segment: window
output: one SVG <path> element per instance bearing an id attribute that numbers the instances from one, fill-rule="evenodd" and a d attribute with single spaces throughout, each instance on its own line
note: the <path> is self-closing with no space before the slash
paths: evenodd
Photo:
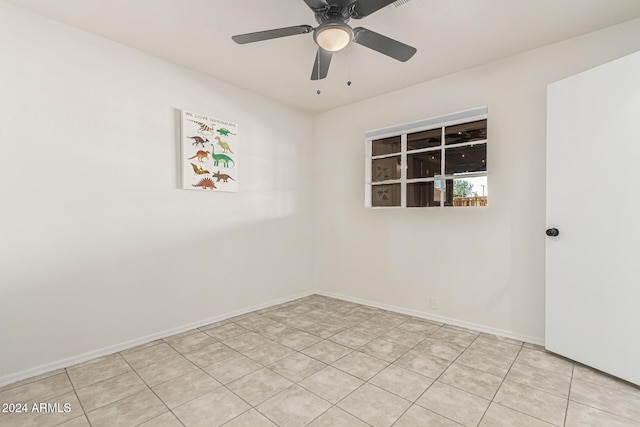
<path id="1" fill-rule="evenodd" d="M 487 106 L 475 109 L 366 133 L 366 147 L 365 206 L 370 207 L 432 207 L 455 206 L 486 206 L 488 197 L 487 176 Z"/>

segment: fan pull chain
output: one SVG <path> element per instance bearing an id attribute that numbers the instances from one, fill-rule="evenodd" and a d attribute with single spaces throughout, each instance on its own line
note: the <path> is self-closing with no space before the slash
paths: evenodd
<path id="1" fill-rule="evenodd" d="M 349 86 L 350 87 L 352 83 L 351 80 L 351 43 L 349 43 L 348 50 L 348 77 L 347 86 Z"/>
<path id="2" fill-rule="evenodd" d="M 320 48 L 318 48 L 317 58 L 318 56 L 317 66 L 318 88 L 316 93 L 319 95 L 321 94 L 321 91 L 319 87 L 320 85 L 320 60 L 321 62 Z"/>

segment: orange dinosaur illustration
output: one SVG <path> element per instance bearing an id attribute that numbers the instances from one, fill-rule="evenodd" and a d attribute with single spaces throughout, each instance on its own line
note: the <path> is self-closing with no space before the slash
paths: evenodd
<path id="1" fill-rule="evenodd" d="M 196 165 L 192 163 L 190 163 L 193 169 L 194 173 L 199 175 L 202 174 L 207 174 L 211 173 L 207 170 L 205 170 L 200 166 Z"/>
<path id="2" fill-rule="evenodd" d="M 215 189 L 217 188 L 211 178 L 204 178 L 196 184 L 191 185 L 194 187 L 198 187 L 204 189 Z"/>
<path id="3" fill-rule="evenodd" d="M 195 155 L 187 159 L 190 160 L 196 158 L 201 162 L 202 162 L 207 159 L 210 153 L 211 152 L 207 151 L 199 150 Z"/>

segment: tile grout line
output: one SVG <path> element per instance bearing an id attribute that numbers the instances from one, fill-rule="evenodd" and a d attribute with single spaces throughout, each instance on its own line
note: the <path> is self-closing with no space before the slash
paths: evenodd
<path id="1" fill-rule="evenodd" d="M 568 411 L 571 394 L 571 390 L 573 385 L 574 376 L 575 368 L 575 363 L 572 367 L 571 378 L 569 386 L 569 388 L 567 396 L 567 403 L 565 409 L 565 414 L 564 419 L 563 426 L 566 426 L 567 419 L 568 415 Z"/>
<path id="2" fill-rule="evenodd" d="M 622 393 L 628 396 L 640 399 L 640 393 L 637 393 L 632 393 L 612 387 L 611 386 L 599 383 L 592 380 L 580 378 L 576 378 L 576 380 L 584 382 L 613 391 L 617 392 Z M 613 380 L 629 386 L 637 388 L 639 392 L 640 392 L 640 385 L 637 385 L 611 375 L 605 372 L 583 365 L 584 366 L 595 371 L 599 375 L 601 375 Z M 578 362 L 574 362 L 574 366 L 580 363 Z"/>
<path id="3" fill-rule="evenodd" d="M 492 398 L 492 403 L 502 406 L 524 415 L 549 424 L 553 425 L 553 423 L 542 419 L 534 415 L 523 412 L 522 411 L 500 403 L 494 400 L 497 393 L 502 385 L 506 380 L 508 375 L 516 361 L 522 350 L 527 348 L 523 346 L 514 359 L 511 366 L 508 371 L 504 378 L 493 399 Z M 523 385 L 553 396 L 560 397 L 554 393 L 551 393 L 545 390 L 540 389 L 540 388 L 518 382 L 519 381 L 511 380 L 518 384 Z M 519 363 L 522 363 L 527 366 L 532 366 L 527 364 L 520 361 Z M 552 372 L 544 369 L 541 370 L 548 372 Z M 567 406 L 568 404 L 568 395 L 567 397 Z M 566 409 L 565 411 L 565 418 L 566 416 Z M 532 348 L 528 350 L 533 350 Z M 541 368 L 533 367 L 539 369 Z"/>
<path id="4" fill-rule="evenodd" d="M 80 399 L 75 386 L 72 381 L 67 370 L 67 368 L 64 368 L 64 372 L 67 377 L 68 380 L 77 399 L 84 416 L 88 423 L 90 427 L 92 425 L 88 417 L 87 411 L 86 411 L 82 402 Z M 78 418 L 80 417 L 75 417 Z"/>
<path id="5" fill-rule="evenodd" d="M 492 397 L 489 404 L 483 414 L 478 423 L 479 426 L 480 424 L 486 415 L 487 412 L 493 403 L 499 405 L 499 403 L 495 402 L 495 398 L 497 395 L 500 389 L 506 380 L 509 374 L 519 355 L 524 347 L 522 344 L 521 347 L 518 351 L 510 365 L 509 368 L 503 377 L 501 382 L 496 391 Z M 509 408 L 512 409 L 514 408 Z"/>
<path id="6" fill-rule="evenodd" d="M 175 409 L 185 405 L 198 399 L 205 395 L 214 391 L 222 387 L 247 404 L 250 408 L 233 418 L 234 419 L 243 414 L 251 409 L 255 409 L 252 405 L 240 396 L 235 393 L 224 384 L 218 380 L 206 371 L 203 369 L 205 368 L 219 362 L 233 358 L 232 356 L 222 359 L 211 364 L 201 368 L 185 356 L 184 354 L 172 347 L 170 347 L 187 360 L 199 370 L 219 383 L 221 385 L 215 389 L 194 398 L 181 403 L 174 408 Z M 173 412 L 173 409 L 169 408 L 162 398 L 159 397 L 151 387 L 147 385 L 149 388 L 162 402 L 180 423 L 184 426 L 184 422 Z M 210 337 L 217 340 L 215 341 L 221 344 L 235 352 L 242 355 L 242 353 L 238 352 L 221 341 L 214 337 Z M 180 377 L 177 377 L 155 385 L 158 386 Z M 197 350 L 199 348 L 205 347 L 208 345 L 202 345 L 204 346 L 192 349 L 186 353 Z M 229 419 L 225 424 L 231 421 Z M 251 374 L 249 373 L 243 376 Z"/>
<path id="7" fill-rule="evenodd" d="M 611 415 L 615 417 L 634 422 L 638 421 L 633 418 L 627 416 L 612 412 L 609 410 L 597 407 L 590 404 L 584 403 L 576 400 L 572 400 L 569 396 L 569 400 L 576 403 L 601 412 Z M 600 384 L 589 382 L 591 384 L 600 387 L 606 388 L 608 390 L 620 392 L 617 390 L 602 386 Z M 627 395 L 640 400 L 640 396 L 633 395 L 628 393 Z M 573 386 L 573 377 L 572 379 L 571 386 Z M 579 381 L 583 381 L 585 380 L 576 379 Z M 587 382 L 589 381 L 584 381 Z"/>
<path id="8" fill-rule="evenodd" d="M 447 366 L 437 378 L 413 401 L 404 398 L 390 391 L 381 388 L 381 389 L 410 402 L 409 407 L 403 411 L 400 415 L 391 425 L 394 425 L 410 410 L 412 406 L 416 405 L 423 409 L 422 406 L 416 403 L 432 385 L 436 383 L 437 381 L 446 371 L 470 346 L 480 335 L 478 334 L 471 343 L 467 345 L 463 351 L 452 361 Z M 431 378 L 414 371 L 395 364 L 394 363 L 410 351 L 414 350 L 423 353 L 425 353 L 419 350 L 415 350 L 415 348 L 431 337 L 436 333 L 444 328 L 445 324 L 443 324 L 428 334 L 427 336 L 410 348 L 393 362 L 388 366 L 393 365 L 399 367 L 431 379 Z M 451 419 L 441 414 L 434 412 L 427 408 L 424 408 L 425 409 L 447 419 Z M 432 339 L 449 344 L 455 344 L 435 338 Z M 408 320 L 393 328 L 394 329 L 409 321 Z M 428 353 L 436 357 L 442 358 L 441 357 L 432 353 Z M 369 383 L 368 379 L 365 383 Z M 370 385 L 376 386 L 374 383 Z"/>
<path id="9" fill-rule="evenodd" d="M 274 425 L 278 426 L 278 425 L 275 420 L 273 420 L 266 414 L 261 411 L 257 408 L 258 405 L 255 406 L 257 407 L 252 407 L 253 409 L 261 415 L 263 416 L 274 424 Z M 261 404 L 267 401 L 273 397 L 281 393 L 279 392 L 264 401 L 259 404 Z M 290 386 L 285 389 L 281 391 L 281 392 L 284 391 L 290 387 Z"/>
<path id="10" fill-rule="evenodd" d="M 416 402 L 441 378 L 444 374 L 462 355 L 465 351 L 469 349 L 474 342 L 480 337 L 479 333 L 474 340 L 468 345 L 465 348 L 455 359 L 450 362 L 447 366 L 433 382 L 426 390 L 422 392 L 415 402 Z M 456 421 L 444 415 L 431 410 L 431 409 L 423 407 L 421 404 L 414 403 L 420 407 L 430 411 L 438 415 L 457 423 L 461 424 Z M 441 383 L 446 385 L 476 396 L 476 394 L 459 388 L 448 384 L 443 382 Z M 478 425 L 481 420 L 484 416 L 484 412 L 483 415 L 478 423 Z M 429 336 L 438 331 L 436 330 Z M 482 396 L 478 396 L 478 397 L 482 398 Z M 485 409 L 485 413 L 488 408 Z M 440 357 L 435 355 L 433 356 Z M 433 353 L 428 353 L 431 354 Z"/>
<path id="11" fill-rule="evenodd" d="M 120 356 L 127 364 L 138 377 L 147 387 L 148 390 L 152 392 L 155 397 L 164 405 L 168 412 L 172 413 L 172 414 L 184 427 L 184 424 L 168 406 L 156 393 L 152 388 L 141 376 L 137 371 L 121 353 Z M 160 414 L 156 416 L 143 421 L 136 425 L 140 425 L 144 423 L 154 419 L 164 414 Z M 118 402 L 127 398 L 125 398 L 115 401 Z M 133 395 L 140 393 L 139 391 Z M 102 407 L 108 406 L 107 404 Z M 113 402 L 109 404 L 116 403 Z M 127 397 L 134 396 L 132 395 Z M 152 365 L 146 365 L 151 366 Z"/>
<path id="12" fill-rule="evenodd" d="M 66 371 L 66 368 L 61 368 L 63 371 L 28 383 L 20 385 L 11 389 L 3 390 L 2 393 L 11 391 L 13 389 L 14 393 L 17 388 L 29 386 L 34 384 L 37 382 L 46 380 L 59 375 L 65 375 L 69 381 L 70 385 L 72 386 L 72 390 L 75 394 L 75 389 L 73 388 L 73 384 L 70 379 Z M 60 391 L 44 397 L 38 397 L 35 399 L 44 400 L 49 400 L 57 398 L 69 393 L 71 392 L 64 392 Z M 37 402 L 29 402 L 30 404 Z M 6 403 L 5 401 L 1 403 Z"/>
<path id="13" fill-rule="evenodd" d="M 273 364 L 265 366 L 260 363 L 256 361 L 256 363 L 261 364 L 264 368 L 268 369 L 276 374 L 281 376 L 286 379 L 290 381 L 292 384 L 288 386 L 284 389 L 266 399 L 262 402 L 255 406 L 250 406 L 259 413 L 264 416 L 278 426 L 273 419 L 272 421 L 267 415 L 260 411 L 257 407 L 267 401 L 295 385 L 303 389 L 324 401 L 329 403 L 330 407 L 325 411 L 309 422 L 307 425 L 314 421 L 317 418 L 321 416 L 332 408 L 337 405 L 328 401 L 323 397 L 310 390 L 309 390 L 299 383 L 305 379 L 332 365 L 314 358 L 313 357 L 303 353 L 299 350 L 291 349 L 295 352 L 292 354 L 300 354 L 314 360 L 324 364 L 325 366 L 319 370 L 308 375 L 302 379 L 297 382 L 291 380 L 283 375 L 282 375 L 270 368 L 270 366 Z M 291 356 L 289 355 L 273 363 L 277 363 L 279 361 Z M 310 347 L 318 343 L 314 343 L 304 348 Z M 247 374 L 242 377 L 249 375 L 255 371 Z M 236 381 L 235 379 L 231 382 Z M 327 340 L 322 340 L 321 342 Z"/>
<path id="14" fill-rule="evenodd" d="M 565 399 L 569 399 L 569 393 L 567 393 L 566 397 L 557 393 L 546 390 L 535 385 L 527 384 L 524 383 L 515 379 L 510 379 L 515 383 L 526 386 L 541 392 Z M 521 361 L 514 360 L 514 365 L 516 361 L 517 362 L 525 366 L 562 377 L 569 378 L 571 384 L 573 380 L 572 375 L 570 376 L 559 374 L 559 373 L 535 366 L 529 364 Z M 573 367 L 572 370 L 573 373 Z"/>
<path id="15" fill-rule="evenodd" d="M 0 386 L 0 394 L 25 386 L 32 384 L 36 382 L 50 378 L 54 376 L 59 375 L 64 373 L 66 368 L 59 368 L 45 373 L 11 383 Z"/>
<path id="16" fill-rule="evenodd" d="M 194 398 L 186 401 L 175 407 L 174 409 L 184 405 L 218 389 L 223 387 L 232 393 L 232 391 L 225 387 L 223 383 L 219 381 L 206 371 L 203 369 L 206 367 L 200 367 L 192 361 L 182 352 L 175 348 L 168 342 L 166 342 L 169 346 L 181 356 L 195 367 L 201 372 L 212 379 L 220 384 L 220 387 L 216 387 L 215 389 Z M 184 426 L 184 422 L 173 412 L 173 409 L 169 408 L 167 403 L 149 386 L 151 390 L 162 402 L 169 410 L 178 421 Z M 221 343 L 226 347 L 234 351 L 233 349 L 225 344 L 221 341 L 214 337 L 212 337 L 199 329 L 200 328 L 196 328 L 197 331 L 204 333 L 216 341 L 213 344 L 217 343 Z M 176 379 L 185 376 L 182 375 L 175 378 L 165 381 L 154 386 L 155 387 L 165 384 Z M 204 345 L 193 348 L 184 353 L 189 353 L 198 349 L 205 347 L 210 344 L 204 344 Z M 226 360 L 232 358 L 231 357 L 223 359 L 220 361 Z M 189 334 L 185 336 L 193 335 Z M 211 366 L 212 365 L 206 365 Z"/>

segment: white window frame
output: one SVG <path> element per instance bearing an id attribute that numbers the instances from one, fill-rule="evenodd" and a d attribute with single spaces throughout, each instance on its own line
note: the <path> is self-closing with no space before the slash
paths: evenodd
<path id="1" fill-rule="evenodd" d="M 445 174 L 445 163 L 446 159 L 444 151 L 449 148 L 463 147 L 480 144 L 487 144 L 487 139 L 484 140 L 445 145 L 445 128 L 451 126 L 487 119 L 488 115 L 488 106 L 480 107 L 409 123 L 365 132 L 365 207 L 372 209 L 390 209 L 407 208 L 407 184 L 418 182 L 431 182 L 440 180 L 442 189 L 447 179 L 460 179 L 464 177 Z M 372 206 L 372 188 L 374 184 L 372 180 L 372 160 L 398 156 L 400 155 L 401 163 L 401 174 L 400 179 L 395 179 L 375 182 L 375 185 L 388 184 L 400 184 L 401 190 L 401 206 Z M 438 177 L 407 179 L 407 155 L 431 151 L 440 151 L 441 157 L 441 173 Z M 436 129 L 442 128 L 441 142 L 440 146 L 407 151 L 407 135 L 414 133 Z M 372 145 L 373 141 L 397 136 L 401 136 L 401 152 L 376 156 L 372 156 Z M 465 174 L 464 178 L 488 176 L 488 170 L 484 172 Z M 440 197 L 440 208 L 455 207 L 444 205 L 446 197 Z"/>

